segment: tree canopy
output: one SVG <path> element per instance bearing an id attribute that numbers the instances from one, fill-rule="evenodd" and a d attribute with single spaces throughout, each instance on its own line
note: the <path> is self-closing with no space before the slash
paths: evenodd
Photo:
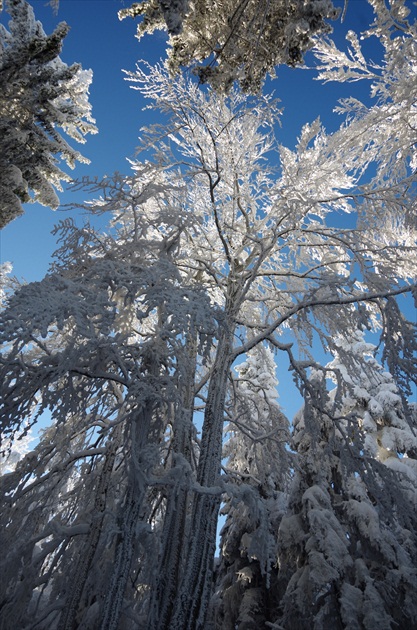
<path id="1" fill-rule="evenodd" d="M 167 29 L 170 36 L 168 54 L 168 66 L 175 75 L 183 67 L 192 67 L 202 83 L 207 82 L 217 90 L 228 91 L 236 80 L 246 92 L 259 92 L 268 72 L 273 74 L 277 65 L 286 64 L 293 66 L 302 63 L 304 53 L 314 46 L 314 36 L 331 32 L 329 21 L 336 19 L 339 14 L 331 0 L 313 0 L 309 2 L 302 0 L 229 0 L 225 2 L 211 2 L 200 0 L 190 3 L 186 0 L 143 0 L 119 11 L 119 19 L 141 17 L 137 32 L 138 38 L 157 29 Z"/>

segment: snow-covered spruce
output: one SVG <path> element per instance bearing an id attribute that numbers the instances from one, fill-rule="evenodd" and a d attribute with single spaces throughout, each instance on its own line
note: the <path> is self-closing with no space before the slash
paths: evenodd
<path id="1" fill-rule="evenodd" d="M 23 212 L 23 202 L 36 201 L 55 210 L 60 203 L 55 190 L 62 190 L 60 182 L 72 179 L 58 167 L 58 156 L 72 169 L 76 161 L 90 162 L 78 152 L 74 150 L 59 130 L 78 142 L 85 143 L 85 134 L 97 132 L 88 99 L 89 88 L 93 72 L 81 69 L 79 64 L 67 65 L 59 57 L 63 41 L 69 30 L 65 23 L 60 23 L 51 35 L 46 35 L 40 22 L 36 20 L 31 6 L 24 0 L 6 0 L 6 9 L 10 16 L 9 30 L 0 24 L 0 229 Z"/>

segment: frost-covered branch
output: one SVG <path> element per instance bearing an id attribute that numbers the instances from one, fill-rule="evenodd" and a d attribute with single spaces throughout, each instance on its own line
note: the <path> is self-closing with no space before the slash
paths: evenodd
<path id="1" fill-rule="evenodd" d="M 45 35 L 41 23 L 36 21 L 32 7 L 24 0 L 7 0 L 6 8 L 11 18 L 9 30 L 0 25 L 0 207 L 0 229 L 23 212 L 22 202 L 36 201 L 55 210 L 59 204 L 55 189 L 62 190 L 61 181 L 69 181 L 70 177 L 57 166 L 58 154 L 71 169 L 76 161 L 89 162 L 79 152 L 73 149 L 58 129 L 77 142 L 85 143 L 85 134 L 97 132 L 88 99 L 88 92 L 92 77 L 91 71 L 83 71 L 78 64 L 67 66 L 59 57 L 64 39 L 70 28 L 62 22 L 50 36 Z"/>

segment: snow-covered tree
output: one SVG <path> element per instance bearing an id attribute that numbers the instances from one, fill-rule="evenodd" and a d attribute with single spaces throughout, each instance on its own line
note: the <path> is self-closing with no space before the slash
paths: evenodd
<path id="1" fill-rule="evenodd" d="M 117 213 L 117 192 L 125 212 L 116 239 L 95 234 L 91 228 L 76 229 L 68 219 L 59 229 L 63 243 L 53 272 L 42 282 L 22 288 L 11 300 L 5 327 L 9 341 L 8 358 L 14 366 L 5 381 L 5 404 L 2 415 L 11 430 L 14 421 L 26 431 L 19 418 L 40 416 L 45 408 L 50 408 L 53 422 L 33 453 L 19 463 L 14 473 L 3 477 L 3 506 L 4 540 L 14 540 L 2 562 L 3 575 L 2 614 L 6 627 L 15 624 L 25 627 L 34 620 L 52 627 L 59 621 L 61 627 L 117 627 L 121 612 L 138 623 L 153 573 L 151 563 L 159 546 L 152 535 L 164 506 L 164 493 L 157 489 L 171 486 L 171 478 L 164 479 L 164 469 L 174 458 L 166 433 L 181 433 L 186 444 L 187 427 L 183 412 L 180 384 L 186 373 L 181 347 L 190 334 L 199 334 L 195 349 L 204 355 L 202 346 L 213 332 L 209 303 L 199 290 L 179 283 L 178 273 L 166 253 L 169 227 L 164 222 L 159 233 L 154 222 L 169 220 L 169 209 L 156 220 L 158 190 L 166 190 L 145 170 L 128 198 L 125 181 L 107 183 Z M 29 367 L 27 398 L 14 387 Z M 16 574 L 16 557 L 22 569 Z M 18 517 L 33 511 L 29 519 Z M 129 216 L 128 202 L 134 206 Z"/>
<path id="2" fill-rule="evenodd" d="M 321 373 L 314 373 L 307 384 L 305 405 L 294 421 L 293 447 L 298 452 L 297 469 L 289 499 L 289 510 L 281 522 L 278 537 L 280 574 L 286 579 L 285 591 L 281 580 L 281 611 L 275 621 L 284 628 L 343 628 L 412 627 L 417 613 L 413 595 L 417 585 L 416 563 L 417 543 L 415 532 L 417 505 L 415 492 L 416 446 L 415 422 L 407 422 L 402 402 L 391 375 L 383 370 L 374 357 L 374 347 L 365 341 L 363 331 L 357 331 L 352 337 L 338 339 L 339 352 Z M 330 393 L 326 391 L 324 374 L 330 375 L 337 385 Z"/>
<path id="3" fill-rule="evenodd" d="M 225 97 L 180 75 L 173 81 L 162 68 L 139 67 L 129 78 L 161 115 L 161 123 L 142 132 L 143 159 L 132 162 L 132 174 L 86 184 L 99 197 L 86 205 L 91 212 L 112 214 L 107 234 L 65 220 L 57 230 L 61 240 L 55 263 L 44 280 L 20 288 L 8 299 L 1 319 L 1 419 L 6 448 L 49 408 L 53 422 L 33 453 L 26 455 L 11 474 L 3 476 L 2 515 L 8 552 L 3 560 L 2 614 L 8 626 L 122 629 L 134 626 L 158 630 L 201 630 L 217 624 L 249 629 L 261 624 L 300 628 L 408 624 L 414 609 L 409 595 L 415 583 L 415 509 L 403 509 L 403 497 L 409 497 L 413 457 L 413 426 L 405 402 L 413 377 L 413 357 L 400 338 L 412 339 L 414 325 L 398 315 L 401 295 L 415 291 L 416 226 L 411 219 L 414 179 L 412 150 L 415 129 L 397 114 L 406 85 L 387 63 L 378 70 L 383 91 L 371 112 L 352 109 L 338 132 L 328 136 L 318 121 L 305 125 L 294 150 L 280 145 L 275 134 L 281 111 L 269 96 L 247 97 L 234 88 Z M 306 403 L 295 420 L 291 454 L 285 448 L 288 426 L 276 400 L 271 348 L 281 363 L 287 362 Z M 391 376 L 373 366 L 357 333 L 366 327 L 380 337 Z M 228 512 L 223 537 L 223 555 L 214 568 L 218 512 L 223 501 Z M 375 416 L 369 419 L 355 394 L 362 385 Z M 320 343 L 336 363 L 322 366 Z M 391 26 L 388 21 L 375 30 L 384 42 Z M 397 591 L 404 610 L 394 614 L 392 603 Z M 400 140 L 402 152 L 395 161 L 392 135 Z M 370 381 L 354 382 L 357 364 Z M 326 377 L 336 380 L 336 392 L 327 392 Z M 402 44 L 412 66 L 413 46 Z M 403 116 L 414 116 L 411 101 Z M 225 422 L 229 441 L 223 449 Z M 373 622 L 372 609 L 381 604 Z M 393 459 L 384 452 L 397 449 Z"/>
<path id="4" fill-rule="evenodd" d="M 62 190 L 60 181 L 70 181 L 69 175 L 63 172 L 58 165 L 60 158 L 73 169 L 75 161 L 89 162 L 79 152 L 72 148 L 59 129 L 78 142 L 84 143 L 86 133 L 97 133 L 88 98 L 88 92 L 93 72 L 82 70 L 79 64 L 67 65 L 59 57 L 64 39 L 70 28 L 64 23 L 59 24 L 51 35 L 46 35 L 40 22 L 36 21 L 32 7 L 24 0 L 8 0 L 5 6 L 11 18 L 8 30 L 0 24 L 0 229 L 23 212 L 22 202 L 37 201 L 54 209 L 58 206 L 59 202 L 55 189 Z"/>
<path id="5" fill-rule="evenodd" d="M 192 66 L 202 83 L 208 82 L 219 91 L 228 91 L 236 80 L 246 92 L 259 92 L 268 71 L 272 75 L 276 66 L 283 63 L 292 66 L 302 63 L 304 53 L 314 45 L 314 36 L 331 32 L 328 20 L 336 19 L 339 13 L 330 0 L 313 0 L 309 2 L 302 0 L 230 0 L 218 3 L 201 0 L 191 3 L 186 0 L 144 0 L 119 11 L 120 19 L 139 16 L 143 18 L 138 27 L 138 38 L 157 29 L 167 29 L 170 36 L 168 54 L 168 62 L 171 72 L 177 73 L 181 67 Z"/>
<path id="6" fill-rule="evenodd" d="M 379 229 L 387 234 L 394 229 L 399 216 L 402 221 L 409 222 L 412 231 L 415 227 L 414 194 L 408 194 L 409 186 L 413 186 L 417 162 L 416 146 L 417 140 L 417 107 L 415 97 L 417 89 L 417 23 L 413 13 L 408 20 L 410 11 L 405 0 L 369 0 L 375 15 L 375 20 L 368 30 L 359 36 L 351 31 L 346 36 L 349 45 L 347 52 L 339 50 L 332 41 L 323 39 L 318 41 L 314 50 L 319 62 L 317 79 L 324 81 L 350 82 L 369 81 L 372 104 L 368 106 L 356 98 L 342 99 L 336 111 L 345 116 L 348 123 L 343 141 L 343 135 L 337 134 L 338 141 L 346 144 L 346 151 L 356 152 L 356 147 L 347 147 L 348 143 L 359 142 L 363 152 L 361 163 L 362 168 L 372 163 L 376 172 L 363 187 L 365 194 L 363 204 L 373 204 L 373 209 L 362 226 L 367 229 Z M 377 37 L 383 48 L 382 62 L 377 63 L 365 58 L 360 41 L 370 37 Z M 379 204 L 378 191 L 382 190 L 388 181 L 391 195 L 385 196 L 383 205 Z M 379 267 L 379 273 L 384 274 L 383 269 Z"/>
<path id="7" fill-rule="evenodd" d="M 286 448 L 289 438 L 288 422 L 277 404 L 278 382 L 275 376 L 276 365 L 273 354 L 268 347 L 261 344 L 250 351 L 245 361 L 236 367 L 237 377 L 232 379 L 231 407 L 228 411 L 229 424 L 225 427 L 226 439 L 223 456 L 227 458 L 223 469 L 230 480 L 237 487 L 228 486 L 228 495 L 221 512 L 227 515 L 221 534 L 220 546 L 221 550 L 220 560 L 216 569 L 215 592 L 212 603 L 215 627 L 228 630 L 265 627 L 265 621 L 273 621 L 277 606 L 276 593 L 277 572 L 276 568 L 277 548 L 276 532 L 286 508 L 286 499 L 290 474 L 290 455 Z"/>

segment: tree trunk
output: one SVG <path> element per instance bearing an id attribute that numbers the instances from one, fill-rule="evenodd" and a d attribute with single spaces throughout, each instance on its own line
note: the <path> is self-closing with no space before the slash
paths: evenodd
<path id="1" fill-rule="evenodd" d="M 192 429 L 194 409 L 194 395 L 197 352 L 197 341 L 195 337 L 187 338 L 185 364 L 182 370 L 182 376 L 179 380 L 178 388 L 180 396 L 174 418 L 172 448 L 173 454 L 173 469 L 182 467 L 174 487 L 170 487 L 168 496 L 164 521 L 162 549 L 156 585 L 153 591 L 150 609 L 149 622 L 149 630 L 168 630 L 184 559 L 184 555 L 187 513 L 190 509 L 190 502 L 188 486 L 190 481 L 189 477 L 192 466 Z"/>
<path id="2" fill-rule="evenodd" d="M 104 603 L 102 620 L 100 626 L 101 630 L 117 630 L 122 610 L 126 586 L 130 573 L 135 537 L 135 533 L 143 501 L 148 486 L 146 478 L 151 465 L 147 451 L 152 424 L 153 411 L 154 405 L 152 401 L 148 401 L 137 417 L 131 419 L 131 455 L 130 468 L 125 502 L 122 507 L 122 519 L 111 580 Z"/>
<path id="3" fill-rule="evenodd" d="M 180 583 L 169 626 L 170 630 L 203 630 L 211 594 L 213 563 L 216 541 L 217 518 L 221 500 L 221 496 L 196 493 L 193 499 L 190 535 L 188 543 L 184 575 Z M 220 476 L 224 410 L 228 377 L 231 364 L 231 346 L 232 332 L 226 325 L 219 341 L 210 381 L 204 419 L 200 454 L 197 473 L 197 481 L 204 488 L 212 488 Z"/>
<path id="4" fill-rule="evenodd" d="M 76 617 L 80 607 L 82 595 L 99 541 L 102 529 L 106 504 L 105 496 L 110 482 L 117 451 L 120 445 L 121 427 L 117 426 L 115 430 L 109 450 L 106 456 L 100 476 L 96 492 L 96 496 L 94 506 L 95 518 L 91 526 L 80 552 L 78 561 L 74 572 L 73 571 L 70 585 L 71 589 L 67 597 L 60 621 L 58 626 L 59 630 L 75 630 L 78 626 Z"/>

